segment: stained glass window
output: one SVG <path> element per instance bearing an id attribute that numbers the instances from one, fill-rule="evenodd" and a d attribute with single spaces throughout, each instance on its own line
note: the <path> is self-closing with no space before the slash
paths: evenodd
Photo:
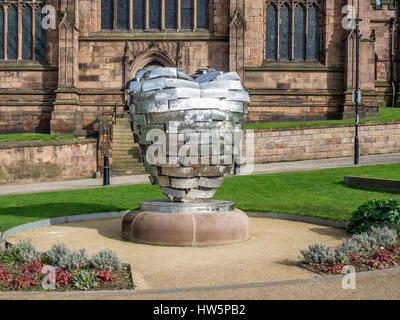
<path id="1" fill-rule="evenodd" d="M 319 16 L 318 12 L 318 8 L 314 6 L 310 6 L 312 7 L 309 7 L 308 18 L 308 30 L 307 53 L 307 60 L 313 61 L 317 61 L 318 60 L 319 44 L 319 25 L 318 20 Z"/>
<path id="2" fill-rule="evenodd" d="M 27 7 L 23 9 L 22 16 L 22 59 L 32 59 L 32 12 L 31 8 Z"/>
<path id="3" fill-rule="evenodd" d="M 45 15 L 40 11 L 42 10 L 36 10 L 35 13 L 35 54 L 36 60 L 40 61 L 44 61 L 45 59 L 45 49 L 46 31 L 42 26 L 41 22 Z"/>
<path id="4" fill-rule="evenodd" d="M 306 42 L 306 32 L 305 27 L 306 29 L 305 20 L 305 7 L 302 5 L 298 5 L 296 8 L 294 16 L 294 59 L 297 60 L 305 60 L 306 50 L 305 46 Z"/>
<path id="5" fill-rule="evenodd" d="M 145 9 L 144 0 L 133 0 L 133 29 L 141 30 L 144 29 L 145 21 L 144 17 L 145 11 Z"/>
<path id="6" fill-rule="evenodd" d="M 267 7 L 266 18 L 266 58 L 269 60 L 275 60 L 277 57 L 276 34 L 277 32 L 277 11 L 275 7 L 273 6 L 269 6 Z"/>
<path id="7" fill-rule="evenodd" d="M 202 29 L 208 29 L 209 25 L 209 0 L 197 0 L 197 28 Z"/>
<path id="8" fill-rule="evenodd" d="M 7 58 L 10 60 L 14 59 L 18 59 L 18 11 L 16 7 L 15 6 L 11 6 L 8 10 L 8 16 L 7 37 Z"/>
<path id="9" fill-rule="evenodd" d="M 280 30 L 279 39 L 279 59 L 282 60 L 289 60 L 290 56 L 290 51 L 291 49 L 290 42 L 291 36 L 290 38 L 291 26 L 290 11 L 288 7 L 287 6 L 283 6 L 280 10 L 279 25 Z"/>
<path id="10" fill-rule="evenodd" d="M 15 0 L 0 0 L 0 60 L 32 60 L 45 61 L 46 55 L 46 31 L 42 26 L 42 21 L 45 16 L 41 11 L 45 3 L 43 0 L 36 0 L 35 2 L 31 0 L 23 0 L 19 1 Z M 33 13 L 33 3 L 36 3 L 35 8 L 35 16 Z M 32 29 L 35 24 L 35 30 Z M 35 50 L 33 49 L 35 44 Z"/>
<path id="11" fill-rule="evenodd" d="M 113 0 L 101 0 L 101 29 L 109 30 L 113 29 Z"/>
<path id="12" fill-rule="evenodd" d="M 168 29 L 176 29 L 177 25 L 177 0 L 165 0 L 165 28 Z"/>
<path id="13" fill-rule="evenodd" d="M 128 30 L 129 28 L 129 2 L 126 0 L 117 0 L 117 30 Z"/>
<path id="14" fill-rule="evenodd" d="M 180 12 L 178 12 L 178 0 L 108 0 L 101 0 L 101 30 L 117 30 L 128 31 L 131 25 L 135 32 L 144 30 L 147 22 L 149 30 L 161 30 L 162 28 L 168 30 L 176 30 L 178 27 L 178 19 L 180 16 L 180 29 L 187 30 L 191 30 L 195 27 L 198 29 L 209 29 L 209 0 L 197 0 L 196 10 L 194 10 L 194 0 L 180 0 Z M 145 9 L 148 2 L 148 10 Z M 194 20 L 196 20 L 196 26 L 194 26 Z M 132 9 L 132 16 L 129 15 Z M 165 15 L 162 17 L 162 12 Z"/>
<path id="15" fill-rule="evenodd" d="M 149 13 L 150 11 L 149 18 L 149 28 L 152 29 L 161 29 L 161 1 L 159 0 L 149 0 Z"/>
<path id="16" fill-rule="evenodd" d="M 323 0 L 311 0 L 305 1 L 295 0 L 291 1 L 277 0 L 267 0 L 267 6 L 265 19 L 266 23 L 266 51 L 266 60 L 281 61 L 319 61 L 320 39 L 320 28 L 319 21 L 321 13 L 320 7 Z"/>
<path id="17" fill-rule="evenodd" d="M 2 8 L 0 8 L 0 59 L 4 59 L 4 12 Z"/>
<path id="18" fill-rule="evenodd" d="M 193 0 L 181 0 L 181 29 L 192 29 L 193 27 Z"/>

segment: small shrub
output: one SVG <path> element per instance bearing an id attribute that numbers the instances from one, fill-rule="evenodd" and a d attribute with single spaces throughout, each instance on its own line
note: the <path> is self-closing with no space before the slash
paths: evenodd
<path id="1" fill-rule="evenodd" d="M 74 275 L 72 279 L 73 284 L 77 289 L 82 290 L 88 290 L 93 288 L 97 286 L 98 284 L 96 280 L 96 276 L 95 272 L 90 271 L 86 270 L 82 270 Z"/>
<path id="2" fill-rule="evenodd" d="M 72 278 L 72 274 L 70 272 L 57 268 L 56 271 L 56 287 L 58 288 L 61 286 L 67 286 Z"/>
<path id="3" fill-rule="evenodd" d="M 33 246 L 30 239 L 26 239 L 28 240 L 21 240 L 15 245 L 8 247 L 6 251 L 6 260 L 10 261 L 33 262 L 41 258 L 42 253 Z"/>
<path id="4" fill-rule="evenodd" d="M 111 272 L 107 270 L 99 270 L 98 272 L 97 270 L 97 275 L 96 275 L 98 279 L 99 279 L 103 282 L 110 281 L 112 280 Z"/>
<path id="5" fill-rule="evenodd" d="M 44 266 L 40 259 L 39 259 L 34 262 L 29 263 L 23 270 L 24 273 L 28 273 L 41 274 Z"/>
<path id="6" fill-rule="evenodd" d="M 373 227 L 380 226 L 386 224 L 394 225 L 398 227 L 400 224 L 400 205 L 398 201 L 394 199 L 388 199 L 386 200 L 373 200 L 366 203 L 362 205 L 354 212 L 351 220 L 349 226 L 348 224 L 347 231 L 350 233 L 360 233 L 368 231 Z"/>
<path id="7" fill-rule="evenodd" d="M 122 263 L 121 259 L 117 256 L 116 252 L 111 250 L 102 250 L 93 256 L 91 260 L 91 264 L 95 269 L 106 270 L 120 270 L 122 267 Z"/>
<path id="8" fill-rule="evenodd" d="M 335 249 L 331 246 L 323 243 L 316 243 L 310 245 L 308 250 L 301 250 L 301 252 L 304 257 L 304 261 L 309 264 L 327 263 L 332 264 L 336 262 L 337 260 Z"/>
<path id="9" fill-rule="evenodd" d="M 377 245 L 377 246 L 382 247 L 393 246 L 397 243 L 398 237 L 398 233 L 395 229 L 388 226 L 383 226 L 379 227 L 372 227 L 368 234 L 375 239 L 376 239 Z"/>
<path id="10" fill-rule="evenodd" d="M 382 247 L 386 247 L 395 245 L 397 241 L 397 231 L 387 226 L 383 226 L 379 227 L 372 227 L 370 231 L 358 234 L 354 234 L 350 239 L 343 240 L 342 244 L 338 246 L 337 251 L 344 255 L 364 254 L 370 251 L 377 250 Z"/>
<path id="11" fill-rule="evenodd" d="M 16 290 L 20 289 L 24 289 L 32 286 L 36 284 L 36 280 L 29 276 L 23 275 L 21 275 L 11 281 L 10 285 L 11 289 Z"/>
<path id="12" fill-rule="evenodd" d="M 56 266 L 60 265 L 61 259 L 71 254 L 73 252 L 65 246 L 66 245 L 62 243 L 60 244 L 56 244 L 51 247 L 45 254 L 48 263 L 52 265 L 56 265 Z"/>
<path id="13" fill-rule="evenodd" d="M 85 248 L 82 248 L 78 250 L 70 253 L 68 255 L 64 256 L 60 259 L 59 266 L 63 268 L 68 270 L 75 269 L 83 269 L 90 265 L 90 259 Z"/>

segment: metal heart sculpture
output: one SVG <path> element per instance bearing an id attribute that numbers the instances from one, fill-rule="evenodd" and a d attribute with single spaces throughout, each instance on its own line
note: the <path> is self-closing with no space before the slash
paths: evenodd
<path id="1" fill-rule="evenodd" d="M 159 67 L 149 67 L 139 71 L 129 84 L 129 97 L 128 102 L 135 140 L 139 143 L 146 170 L 152 183 L 160 186 L 162 191 L 171 201 L 192 202 L 213 197 L 217 187 L 222 184 L 224 176 L 229 175 L 240 150 L 243 116 L 247 111 L 249 96 L 243 88 L 238 74 L 234 72 L 225 73 L 214 70 L 199 69 L 193 76 L 185 75 L 180 69 Z"/>

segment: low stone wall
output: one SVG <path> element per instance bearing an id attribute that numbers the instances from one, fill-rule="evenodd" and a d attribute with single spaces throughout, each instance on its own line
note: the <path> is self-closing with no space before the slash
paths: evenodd
<path id="1" fill-rule="evenodd" d="M 97 139 L 78 139 L 70 139 L 51 141 L 26 141 L 0 142 L 0 184 L 5 184 L 13 182 L 18 182 L 25 183 L 43 181 L 53 181 L 67 179 L 93 177 L 97 169 Z"/>
<path id="2" fill-rule="evenodd" d="M 344 183 L 351 186 L 363 189 L 378 191 L 395 192 L 400 193 L 400 180 L 389 179 L 377 178 L 366 177 L 350 176 L 344 176 Z"/>
<path id="3" fill-rule="evenodd" d="M 354 124 L 337 124 L 335 125 L 321 125 L 277 128 L 257 129 L 254 133 L 255 137 L 254 142 L 254 157 L 255 163 L 265 163 L 269 162 L 302 160 L 343 157 L 354 155 Z M 393 153 L 400 152 L 400 121 L 389 121 L 387 122 L 371 122 L 361 124 L 359 130 L 360 155 L 367 155 Z M 245 143 L 242 149 L 246 150 Z"/>

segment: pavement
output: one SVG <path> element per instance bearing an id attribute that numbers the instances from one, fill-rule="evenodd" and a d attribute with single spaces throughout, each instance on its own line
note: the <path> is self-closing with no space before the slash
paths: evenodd
<path id="1" fill-rule="evenodd" d="M 0 196 L 6 195 L 56 191 L 82 189 L 102 187 L 103 182 L 102 178 L 85 179 L 38 183 L 28 184 L 14 184 L 0 185 Z M 346 167 L 354 165 L 354 161 L 352 157 L 346 157 L 342 158 L 335 158 L 315 160 L 296 161 L 288 162 L 281 162 L 262 164 L 255 164 L 252 174 L 274 173 L 281 172 L 298 171 Z M 400 153 L 395 153 L 391 154 L 362 156 L 360 158 L 359 165 L 387 164 L 390 163 L 400 163 Z M 149 183 L 148 174 L 141 175 L 119 176 L 110 178 L 111 186 L 119 186 Z M 242 168 L 243 173 L 246 168 Z"/>
<path id="2" fill-rule="evenodd" d="M 121 218 L 113 218 L 93 221 L 84 221 L 39 228 L 18 234 L 7 239 L 11 244 L 28 237 L 32 239 L 33 244 L 41 250 L 48 250 L 53 243 L 64 242 L 70 249 L 78 249 L 84 244 L 90 255 L 102 249 L 114 249 L 123 260 L 131 265 L 135 290 L 51 293 L 45 292 L 0 292 L 0 300 L 11 299 L 99 299 L 138 300 L 168 299 L 181 300 L 273 299 L 400 299 L 400 268 L 361 273 L 356 275 L 354 290 L 342 288 L 343 276 L 322 276 L 300 267 L 296 264 L 301 258 L 300 250 L 308 247 L 309 243 L 324 242 L 336 246 L 346 234 L 343 229 L 313 225 L 306 223 L 265 218 L 251 218 L 251 240 L 236 244 L 223 246 L 199 248 L 185 247 L 166 247 L 145 245 L 123 241 L 120 234 Z"/>

